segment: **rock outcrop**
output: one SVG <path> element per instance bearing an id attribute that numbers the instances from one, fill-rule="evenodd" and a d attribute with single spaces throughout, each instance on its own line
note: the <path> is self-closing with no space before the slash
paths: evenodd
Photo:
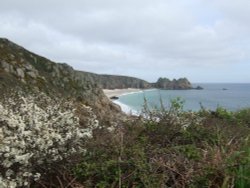
<path id="1" fill-rule="evenodd" d="M 167 78 L 159 78 L 156 83 L 151 84 L 155 87 L 155 88 L 171 90 L 178 90 L 193 89 L 193 88 L 191 84 L 187 79 L 188 78 L 183 78 L 177 79 L 179 80 L 173 79 L 172 81 Z"/>
<path id="2" fill-rule="evenodd" d="M 193 89 L 199 90 L 203 90 L 203 87 L 199 86 L 198 86 Z"/>

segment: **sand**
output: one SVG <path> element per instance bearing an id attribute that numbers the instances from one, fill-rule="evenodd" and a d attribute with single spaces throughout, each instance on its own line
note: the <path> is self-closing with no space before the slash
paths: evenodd
<path id="1" fill-rule="evenodd" d="M 126 89 L 116 89 L 112 90 L 108 89 L 103 89 L 104 94 L 109 98 L 114 96 L 119 97 L 120 95 L 127 94 L 131 93 L 136 92 L 142 91 L 142 89 L 128 88 Z"/>

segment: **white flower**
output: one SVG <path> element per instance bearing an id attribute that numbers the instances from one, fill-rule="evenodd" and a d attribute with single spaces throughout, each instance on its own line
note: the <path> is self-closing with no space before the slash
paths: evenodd
<path id="1" fill-rule="evenodd" d="M 16 188 L 17 187 L 17 183 L 13 181 L 10 181 L 8 187 L 9 188 Z"/>
<path id="2" fill-rule="evenodd" d="M 23 164 L 29 163 L 28 162 L 28 161 L 32 156 L 34 154 L 27 153 L 19 156 L 17 154 L 15 157 L 15 162 L 17 162 Z"/>
<path id="3" fill-rule="evenodd" d="M 0 122 L 5 122 L 7 125 L 0 128 L 0 148 L 1 164 L 4 169 L 0 169 L 6 177 L 0 177 L 0 187 L 15 187 L 28 185 L 27 177 L 32 177 L 36 180 L 40 179 L 41 174 L 37 173 L 32 175 L 33 166 L 42 165 L 46 162 L 60 161 L 64 158 L 69 156 L 76 152 L 82 152 L 87 151 L 82 146 L 83 139 L 87 137 L 92 137 L 92 130 L 98 127 L 99 123 L 91 108 L 87 106 L 83 107 L 88 113 L 89 120 L 87 128 L 82 128 L 79 124 L 79 118 L 75 116 L 75 110 L 71 103 L 64 103 L 65 108 L 48 97 L 42 94 L 36 97 L 21 97 L 16 99 L 8 98 L 7 102 L 3 104 L 0 104 Z M 41 108 L 36 102 L 37 99 L 46 101 L 49 106 Z M 10 177 L 15 177 L 15 179 L 10 179 Z M 70 150 L 66 149 L 70 146 Z M 18 165 L 14 165 L 14 163 L 18 163 Z"/>
<path id="4" fill-rule="evenodd" d="M 30 183 L 26 181 L 22 184 L 25 186 L 26 186 Z"/>
<path id="5" fill-rule="evenodd" d="M 37 173 L 33 176 L 35 181 L 38 181 L 40 179 L 41 175 L 40 173 Z"/>
<path id="6" fill-rule="evenodd" d="M 5 172 L 5 176 L 9 177 L 10 176 L 14 174 L 14 171 L 10 169 L 9 169 Z"/>
<path id="7" fill-rule="evenodd" d="M 109 127 L 106 129 L 110 132 L 113 132 L 115 129 L 115 127 Z"/>
<path id="8" fill-rule="evenodd" d="M 13 163 L 7 159 L 5 159 L 2 163 L 3 166 L 7 168 L 9 168 Z"/>

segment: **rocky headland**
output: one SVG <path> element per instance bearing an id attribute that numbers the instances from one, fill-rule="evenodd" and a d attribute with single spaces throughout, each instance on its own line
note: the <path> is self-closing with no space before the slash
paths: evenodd
<path id="1" fill-rule="evenodd" d="M 70 66 L 64 63 L 56 63 L 48 59 L 35 54 L 12 42 L 7 39 L 0 38 L 0 88 L 2 96 L 7 95 L 14 92 L 14 91 L 21 92 L 25 95 L 40 93 L 44 93 L 51 98 L 70 100 L 74 100 L 79 104 L 83 104 L 91 107 L 100 119 L 102 119 L 120 112 L 120 108 L 109 100 L 103 92 L 102 88 L 97 84 L 93 78 L 83 72 L 77 71 Z"/>
<path id="2" fill-rule="evenodd" d="M 58 98 L 73 99 L 79 102 L 92 107 L 100 117 L 107 117 L 107 114 L 115 114 L 120 111 L 119 107 L 111 102 L 103 92 L 103 89 L 108 89 L 112 90 L 117 89 L 125 89 L 129 88 L 138 89 L 148 89 L 153 88 L 175 90 L 194 89 L 188 79 L 184 78 L 170 80 L 166 78 L 160 78 L 154 83 L 150 83 L 144 80 L 134 77 L 114 75 L 104 75 L 75 70 L 70 66 L 65 63 L 56 63 L 48 59 L 35 54 L 12 42 L 7 39 L 0 38 L 0 87 L 2 95 L 10 90 L 23 91 L 25 93 L 42 92 L 47 94 L 48 96 Z M 196 89 L 201 89 L 200 87 Z"/>

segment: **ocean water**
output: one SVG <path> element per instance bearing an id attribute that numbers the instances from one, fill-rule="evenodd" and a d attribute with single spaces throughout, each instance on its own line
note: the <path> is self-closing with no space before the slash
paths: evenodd
<path id="1" fill-rule="evenodd" d="M 193 86 L 199 85 L 203 87 L 203 90 L 160 90 L 156 89 L 150 90 L 145 90 L 140 92 L 123 95 L 119 97 L 120 98 L 114 102 L 121 106 L 123 111 L 134 114 L 140 113 L 143 107 L 144 101 L 144 97 L 147 101 L 147 103 L 150 108 L 160 107 L 160 99 L 162 99 L 163 103 L 166 108 L 169 108 L 171 100 L 180 97 L 184 102 L 184 110 L 191 110 L 196 111 L 201 109 L 201 105 L 207 109 L 214 110 L 218 107 L 222 107 L 232 111 L 235 111 L 244 108 L 250 108 L 250 84 L 201 84 L 193 84 Z"/>

